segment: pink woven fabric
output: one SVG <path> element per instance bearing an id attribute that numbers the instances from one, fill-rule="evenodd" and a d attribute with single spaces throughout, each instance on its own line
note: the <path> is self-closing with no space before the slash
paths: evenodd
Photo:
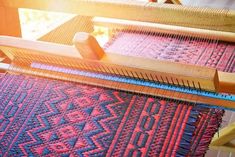
<path id="1" fill-rule="evenodd" d="M 167 35 L 163 36 L 162 35 L 142 33 L 132 32 L 120 32 L 110 41 L 104 47 L 107 51 L 121 54 L 126 55 L 158 59 L 163 60 L 192 64 L 200 65 L 205 66 L 216 68 L 219 70 L 229 72 L 235 72 L 235 44 L 218 41 L 212 41 L 187 37 L 175 37 Z"/>
<path id="2" fill-rule="evenodd" d="M 212 41 L 187 37 L 177 37 L 166 35 L 151 34 L 147 33 L 130 32 L 120 32 L 113 37 L 104 47 L 107 50 L 105 51 L 117 53 L 124 55 L 142 57 L 153 59 L 165 60 L 169 61 L 210 67 L 215 68 L 221 71 L 231 72 L 235 72 L 235 44 L 226 42 L 216 41 Z M 193 134 L 188 135 L 192 137 L 191 146 L 184 145 L 186 146 L 184 147 L 189 149 L 189 156 L 204 156 L 207 149 L 213 136 L 217 131 L 221 123 L 224 110 L 214 109 L 208 109 L 207 112 L 201 112 L 199 108 L 200 115 L 197 120 L 197 124 Z"/>
<path id="3" fill-rule="evenodd" d="M 222 120 L 223 110 L 206 108 L 196 105 L 175 102 L 170 100 L 166 101 L 159 98 L 154 98 L 144 95 L 139 95 L 97 87 L 47 79 L 18 75 L 6 74 L 0 81 L 0 156 L 163 156 L 202 156 L 204 155 L 213 136 L 218 129 Z M 104 46 L 106 50 L 128 55 L 167 60 L 192 64 L 204 65 L 217 68 L 224 71 L 234 72 L 234 53 L 235 45 L 228 43 L 218 42 L 210 43 L 205 41 L 186 38 L 181 39 L 171 37 L 137 33 L 121 32 L 110 42 Z"/>

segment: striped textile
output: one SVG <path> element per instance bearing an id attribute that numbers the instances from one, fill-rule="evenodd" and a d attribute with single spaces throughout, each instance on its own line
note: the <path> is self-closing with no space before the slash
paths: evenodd
<path id="1" fill-rule="evenodd" d="M 20 75 L 6 74 L 0 82 L 0 156 L 121 156 L 182 156 L 186 156 L 191 153 L 196 154 L 200 153 L 196 148 L 202 148 L 209 142 L 211 137 L 219 127 L 223 111 L 219 110 L 202 108 L 185 103 L 177 103 L 147 96 L 134 94 L 96 87 L 72 83 Z"/>

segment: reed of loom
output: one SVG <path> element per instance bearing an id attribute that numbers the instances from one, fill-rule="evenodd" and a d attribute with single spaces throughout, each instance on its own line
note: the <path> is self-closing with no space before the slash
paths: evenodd
<path id="1" fill-rule="evenodd" d="M 29 41 L 13 37 L 0 36 L 0 48 L 12 61 L 10 65 L 1 62 L 1 67 L 9 72 L 16 72 L 39 76 L 78 82 L 116 89 L 169 98 L 197 103 L 216 105 L 231 108 L 235 108 L 235 102 L 230 99 L 223 99 L 213 98 L 201 95 L 167 89 L 148 86 L 149 83 L 154 82 L 158 84 L 165 84 L 182 88 L 197 89 L 196 91 L 205 91 L 217 93 L 224 93 L 235 94 L 235 74 L 218 71 L 216 69 L 184 64 L 133 57 L 129 57 L 112 53 L 106 53 L 100 46 L 94 37 L 91 34 L 93 25 L 105 26 L 117 30 L 127 30 L 136 31 L 157 32 L 174 35 L 179 37 L 187 36 L 209 40 L 221 40 L 231 42 L 235 42 L 235 13 L 233 10 L 211 9 L 203 9 L 191 7 L 178 6 L 163 4 L 141 2 L 135 1 L 110 1 L 106 0 L 98 1 L 74 0 L 73 3 L 65 0 L 56 1 L 54 0 L 29 0 L 25 1 L 9 0 L 1 0 L 0 7 L 8 11 L 9 9 L 26 8 L 74 13 L 79 15 L 68 23 L 42 37 L 40 40 L 54 42 L 53 43 L 38 41 Z M 121 80 L 117 81 L 78 75 L 68 72 L 75 69 L 90 72 L 94 74 L 104 74 L 124 78 L 131 78 L 135 80 L 143 80 L 136 84 L 126 82 Z M 61 33 L 68 30 L 72 23 L 80 27 L 67 34 Z M 91 18 L 97 16 L 108 18 L 116 18 L 110 21 L 97 18 Z M 55 71 L 59 67 L 67 68 L 67 72 Z M 41 64 L 53 66 L 48 69 L 42 69 Z M 14 32 L 6 33 L 6 35 L 14 34 L 19 35 L 20 31 Z M 7 27 L 3 24 L 1 32 L 5 32 Z M 123 19 L 117 22 L 115 19 Z M 36 63 L 37 67 L 33 67 Z M 86 31 L 87 33 L 79 31 Z"/>

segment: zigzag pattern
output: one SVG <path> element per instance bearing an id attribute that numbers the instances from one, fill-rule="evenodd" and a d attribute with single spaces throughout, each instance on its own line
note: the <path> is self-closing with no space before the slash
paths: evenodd
<path id="1" fill-rule="evenodd" d="M 37 108 L 34 110 L 34 114 L 29 117 L 29 115 L 26 127 L 22 130 L 20 139 L 17 144 L 13 144 L 6 150 L 1 153 L 13 156 L 16 151 L 19 156 L 34 155 L 55 155 L 64 154 L 85 155 L 96 154 L 101 155 L 106 153 L 108 148 L 114 135 L 127 107 L 129 95 L 123 99 L 120 97 L 118 92 L 110 91 L 106 94 L 103 89 L 93 88 L 89 88 L 85 86 L 78 85 L 76 86 L 66 83 L 61 84 L 58 82 L 47 83 L 47 80 L 34 80 L 32 85 L 41 84 L 46 84 L 46 88 L 40 87 L 36 91 L 41 94 L 36 104 Z M 19 89 L 28 79 L 24 79 L 18 86 Z M 15 92 L 15 94 L 20 93 L 24 90 L 21 89 Z M 27 91 L 29 96 L 31 91 Z M 27 106 L 26 103 L 21 105 Z"/>
<path id="2" fill-rule="evenodd" d="M 193 133 L 198 126 L 196 122 L 199 114 L 206 114 L 210 110 L 200 108 L 200 112 L 195 112 L 195 107 L 185 104 L 180 104 L 170 103 L 159 99 L 117 91 L 53 80 L 37 78 L 27 76 L 6 74 L 0 81 L 0 120 L 0 156 L 154 156 L 158 155 L 165 156 L 177 156 L 190 154 L 191 147 L 186 149 L 185 144 L 190 145 L 191 140 L 200 139 L 199 136 L 205 133 L 203 131 L 197 137 L 187 136 Z M 193 145 L 194 150 L 197 147 Z"/>

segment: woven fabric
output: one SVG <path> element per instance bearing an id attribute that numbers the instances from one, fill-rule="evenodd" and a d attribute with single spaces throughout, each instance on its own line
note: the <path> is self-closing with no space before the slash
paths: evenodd
<path id="1" fill-rule="evenodd" d="M 169 61 L 204 66 L 215 68 L 221 71 L 230 72 L 235 72 L 235 44 L 226 42 L 218 41 L 207 40 L 198 38 L 184 37 L 179 37 L 167 35 L 150 33 L 144 33 L 124 31 L 125 32 L 120 32 L 114 35 L 112 39 L 104 46 L 107 52 L 111 52 L 118 53 L 124 55 L 142 57 Z M 190 156 L 203 156 L 206 152 L 212 138 L 218 129 L 222 120 L 223 110 L 213 109 L 207 109 L 198 107 L 199 111 L 199 114 L 195 128 L 188 136 L 186 140 L 192 139 L 190 140 L 191 146 L 185 144 L 183 151 Z"/>
<path id="2" fill-rule="evenodd" d="M 163 156 L 203 156 L 208 148 L 211 139 L 217 130 L 222 120 L 223 110 L 205 108 L 198 105 L 182 104 L 169 100 L 168 101 L 143 95 L 139 95 L 101 88 L 53 80 L 38 78 L 22 75 L 14 75 L 6 74 L 0 81 L 0 156 Z M 186 39 L 182 39 L 130 32 L 121 32 L 116 36 L 105 46 L 105 50 L 122 53 L 121 54 L 154 58 L 186 63 L 210 66 L 225 71 L 234 72 L 234 45 L 227 43 L 210 43 L 200 40 Z"/>
<path id="3" fill-rule="evenodd" d="M 189 153 L 188 148 L 191 144 L 193 131 L 199 124 L 197 120 L 199 116 L 211 113 L 209 109 L 199 109 L 197 107 L 186 104 L 179 104 L 155 98 L 112 90 L 88 86 L 65 82 L 32 77 L 21 75 L 14 75 L 6 74 L 0 82 L 0 152 L 1 156 L 39 156 L 43 155 L 54 156 L 137 156 L 185 156 Z M 209 115 L 215 118 L 214 114 Z M 200 135 L 204 134 L 203 130 Z M 214 123 L 211 127 L 216 125 Z"/>
<path id="4" fill-rule="evenodd" d="M 126 55 L 155 59 L 192 64 L 200 65 L 215 68 L 221 71 L 231 72 L 235 72 L 235 44 L 219 41 L 215 41 L 202 39 L 198 39 L 187 37 L 176 37 L 167 35 L 163 36 L 162 35 L 146 33 L 126 32 L 120 32 L 111 39 L 104 47 L 107 52 L 112 52 L 121 54 Z"/>

